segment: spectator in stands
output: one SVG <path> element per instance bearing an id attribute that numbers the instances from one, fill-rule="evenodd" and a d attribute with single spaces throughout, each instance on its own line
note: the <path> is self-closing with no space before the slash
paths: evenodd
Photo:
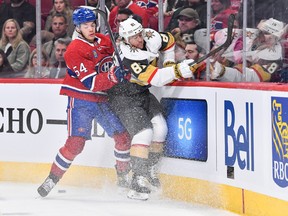
<path id="1" fill-rule="evenodd" d="M 115 0 L 117 5 L 111 11 L 109 15 L 109 24 L 113 32 L 116 32 L 117 30 L 117 26 L 116 17 L 118 13 L 119 9 L 124 8 L 129 8 L 133 13 L 138 15 L 142 18 L 143 22 L 143 27 L 148 27 L 148 21 L 147 14 L 145 9 L 140 7 L 135 3 L 131 0 Z"/>
<path id="2" fill-rule="evenodd" d="M 195 41 L 194 40 L 194 32 L 198 29 L 199 29 L 200 22 L 198 13 L 193 9 L 191 8 L 186 8 L 181 11 L 177 17 L 179 23 L 179 27 L 180 31 L 175 34 L 174 35 L 176 43 L 175 50 L 175 58 L 176 62 L 180 62 L 185 59 L 185 49 L 186 43 Z"/>
<path id="3" fill-rule="evenodd" d="M 188 59 L 192 59 L 195 61 L 197 61 L 204 53 L 204 49 L 195 43 L 194 42 L 190 42 L 186 44 L 185 49 L 185 58 Z M 206 65 L 204 61 L 203 63 L 198 65 L 200 66 L 193 72 L 195 81 L 196 80 L 205 80 L 206 78 Z"/>
<path id="4" fill-rule="evenodd" d="M 98 5 L 99 1 L 97 0 L 85 0 L 85 5 L 94 7 L 98 7 Z M 111 1 L 107 1 L 107 0 L 105 2 L 106 9 L 110 12 L 111 6 Z"/>
<path id="5" fill-rule="evenodd" d="M 215 32 L 224 28 L 227 28 L 228 24 L 228 18 L 230 14 L 237 14 L 237 11 L 231 9 L 231 0 L 212 0 L 211 3 L 212 12 L 211 19 L 211 33 L 215 33 Z"/>
<path id="6" fill-rule="evenodd" d="M 15 19 L 18 23 L 21 29 L 20 31 L 22 35 L 22 38 L 29 44 L 36 32 L 36 10 L 34 6 L 26 1 L 27 0 L 11 0 L 7 7 L 7 11 L 9 11 L 5 14 L 9 16 L 5 17 L 2 17 L 3 15 L 1 12 L 1 17 L 5 19 L 6 20 L 10 18 L 11 18 Z"/>
<path id="7" fill-rule="evenodd" d="M 85 3 L 85 5 L 93 7 L 98 7 L 98 0 L 86 0 Z"/>
<path id="8" fill-rule="evenodd" d="M 121 22 L 129 18 L 129 16 L 133 15 L 133 13 L 130 9 L 126 8 L 121 8 L 121 10 L 120 8 L 116 17 L 116 32 L 119 32 L 119 26 L 120 22 Z"/>
<path id="9" fill-rule="evenodd" d="M 126 20 L 131 17 L 132 18 L 136 20 L 138 22 L 142 24 L 142 19 L 139 15 L 133 14 L 133 13 L 130 9 L 126 8 L 122 8 L 124 9 L 120 9 L 118 12 L 116 20 L 117 24 L 117 32 L 114 32 L 113 34 L 116 41 L 116 44 L 119 44 L 121 40 L 121 37 L 119 37 L 119 28 L 120 22 L 122 22 Z"/>
<path id="10" fill-rule="evenodd" d="M 35 48 L 31 53 L 30 55 L 28 68 L 26 74 L 25 72 L 24 78 L 49 78 L 50 71 L 49 62 L 49 58 L 47 54 L 43 49 L 41 55 L 41 67 L 38 67 L 37 62 L 37 51 Z"/>
<path id="11" fill-rule="evenodd" d="M 63 14 L 66 17 L 67 21 L 67 34 L 71 37 L 72 37 L 74 29 L 74 25 L 72 19 L 72 15 L 73 11 L 68 0 L 53 0 L 53 7 L 50 12 L 47 18 L 45 25 L 45 30 L 50 31 L 52 31 L 53 19 L 54 15 L 57 13 Z"/>
<path id="12" fill-rule="evenodd" d="M 6 1 L 2 2 L 1 0 L 0 7 L 0 12 L 1 16 L 0 17 L 0 30 L 2 30 L 3 25 L 6 20 L 7 20 L 9 16 L 8 9 L 8 5 L 4 2 Z M 0 38 L 1 40 L 1 35 Z"/>
<path id="13" fill-rule="evenodd" d="M 133 15 L 133 13 L 130 9 L 126 8 L 122 8 L 124 9 L 119 9 L 118 13 L 116 17 L 116 30 L 117 31 L 113 32 L 114 38 L 115 38 L 117 43 L 120 41 L 119 36 L 119 28 L 120 22 L 121 22 L 127 19 L 131 16 Z"/>
<path id="14" fill-rule="evenodd" d="M 246 41 L 246 45 L 248 49 L 246 53 L 247 59 L 247 67 L 245 70 L 245 76 L 243 76 L 242 63 L 241 61 L 236 62 L 235 61 L 237 56 L 242 54 L 242 50 L 237 45 L 242 43 L 237 42 L 244 39 L 240 37 L 230 45 L 226 51 L 212 64 L 211 77 L 212 80 L 216 80 L 232 82 L 241 82 L 245 81 L 250 82 L 257 82 L 278 81 L 278 73 L 281 72 L 283 60 L 283 48 L 280 41 L 283 36 L 287 31 L 287 25 L 277 20 L 270 18 L 270 19 L 261 21 L 258 26 L 258 29 L 247 29 Z M 227 60 L 234 62 L 234 66 L 227 67 Z M 226 29 L 224 29 L 215 33 L 215 37 L 223 32 Z"/>
<path id="15" fill-rule="evenodd" d="M 70 39 L 66 39 L 60 38 L 59 39 L 55 41 L 55 56 L 57 61 L 53 66 L 50 72 L 50 73 L 49 77 L 52 78 L 64 78 L 64 77 L 66 73 L 66 63 L 64 59 L 64 55 L 69 44 L 70 44 L 71 40 Z"/>
<path id="16" fill-rule="evenodd" d="M 30 53 L 30 47 L 22 37 L 22 35 L 20 32 L 20 27 L 18 23 L 15 19 L 8 19 L 4 24 L 2 30 L 2 36 L 0 42 L 0 49 L 4 50 L 5 53 L 12 68 L 14 72 L 20 73 L 24 71 L 25 70 L 27 66 Z"/>
<path id="17" fill-rule="evenodd" d="M 54 37 L 54 33 L 46 30 L 41 30 L 41 43 L 42 45 L 49 41 L 51 41 Z M 30 43 L 29 42 L 30 50 L 34 50 L 36 47 L 36 34 L 32 39 Z"/>
<path id="18" fill-rule="evenodd" d="M 109 8 L 110 12 L 116 5 L 116 4 L 115 0 L 111 0 L 111 4 Z"/>
<path id="19" fill-rule="evenodd" d="M 5 53 L 1 48 L 0 50 L 0 77 L 6 77 L 13 73 L 13 70 L 9 62 Z"/>
<path id="20" fill-rule="evenodd" d="M 142 8 L 143 8 L 146 10 L 147 16 L 148 21 L 149 19 L 148 26 L 148 27 L 153 29 L 157 31 L 158 31 L 158 0 L 134 0 L 135 3 Z"/>
<path id="21" fill-rule="evenodd" d="M 116 19 L 117 27 L 117 32 L 115 32 L 113 33 L 117 43 L 121 41 L 118 40 L 122 40 L 119 37 L 119 28 L 120 22 L 122 22 L 126 20 L 130 17 L 134 19 L 140 23 L 142 24 L 142 19 L 139 15 L 135 14 L 133 14 L 133 13 L 130 9 L 126 8 L 122 8 L 124 9 L 119 9 Z"/>
<path id="22" fill-rule="evenodd" d="M 185 5 L 185 3 L 186 5 L 188 0 L 175 0 L 175 9 L 179 8 Z"/>
<path id="23" fill-rule="evenodd" d="M 182 10 L 186 8 L 191 8 L 197 11 L 198 15 L 199 15 L 199 19 L 201 22 L 200 26 L 202 27 L 200 28 L 206 28 L 207 12 L 207 4 L 205 0 L 187 0 L 187 3 L 186 3 L 181 7 L 178 8 L 174 11 L 169 23 L 168 24 L 165 30 L 173 33 L 174 32 L 180 31 L 179 29 L 179 25 L 177 17 Z"/>
<path id="24" fill-rule="evenodd" d="M 71 39 L 71 37 L 67 34 L 67 30 L 68 24 L 67 26 L 67 21 L 66 17 L 62 14 L 57 13 L 53 15 L 52 20 L 52 32 L 54 33 L 54 37 L 51 41 L 47 42 L 43 45 L 43 47 L 47 53 L 49 57 L 50 65 L 54 65 L 56 63 L 55 50 L 55 41 L 60 38 L 64 38 Z"/>

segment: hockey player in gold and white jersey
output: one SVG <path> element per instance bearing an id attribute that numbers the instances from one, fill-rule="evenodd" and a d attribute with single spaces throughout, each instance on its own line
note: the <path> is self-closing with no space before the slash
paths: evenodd
<path id="1" fill-rule="evenodd" d="M 211 72 L 211 79 L 227 82 L 268 82 L 272 80 L 273 75 L 275 75 L 277 71 L 281 70 L 283 58 L 283 48 L 280 41 L 282 36 L 287 30 L 287 25 L 277 20 L 270 18 L 270 19 L 261 21 L 258 25 L 256 29 L 247 28 L 246 33 L 246 46 L 248 51 L 246 52 L 247 62 L 247 66 L 245 69 L 245 76 L 243 72 L 242 59 L 242 54 L 243 50 L 239 50 L 235 49 L 236 44 L 242 41 L 242 36 L 237 38 L 237 41 L 231 44 L 231 45 L 222 55 L 223 58 L 235 63 L 234 67 L 228 67 L 220 61 L 216 61 L 212 63 Z M 220 31 L 215 34 L 221 34 Z"/>
<path id="2" fill-rule="evenodd" d="M 122 63 L 131 76 L 130 81 L 119 81 L 117 74 L 120 71 L 118 67 L 110 73 L 111 80 L 119 83 L 108 91 L 110 104 L 128 131 L 132 138 L 130 153 L 132 169 L 133 174 L 130 189 L 127 196 L 132 199 L 148 200 L 151 189 L 151 185 L 157 188 L 161 187 L 157 172 L 157 166 L 161 158 L 164 144 L 168 130 L 161 105 L 154 95 L 150 93 L 149 88 L 152 86 L 162 86 L 172 82 L 180 78 L 192 78 L 195 65 L 191 66 L 187 65 L 194 60 L 176 64 L 174 60 L 174 37 L 169 33 L 159 33 L 152 29 L 144 29 L 141 24 L 129 17 L 128 19 L 120 23 L 119 32 L 121 39 L 119 46 L 119 52 L 121 57 Z M 164 67 L 161 68 L 157 66 L 160 55 L 163 60 Z"/>

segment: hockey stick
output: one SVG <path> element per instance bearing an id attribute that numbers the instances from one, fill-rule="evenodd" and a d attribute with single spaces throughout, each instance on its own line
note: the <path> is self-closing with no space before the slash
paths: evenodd
<path id="1" fill-rule="evenodd" d="M 89 9 L 96 12 L 97 13 L 99 13 L 103 18 L 108 31 L 108 33 L 110 37 L 114 50 L 117 60 L 122 71 L 123 70 L 124 72 L 124 66 L 123 66 L 119 51 L 118 50 L 112 31 L 108 22 L 107 16 L 105 12 L 97 8 L 89 6 L 79 6 L 81 7 Z"/>
<path id="2" fill-rule="evenodd" d="M 201 57 L 195 62 L 190 63 L 189 65 L 191 66 L 195 64 L 197 64 L 205 60 L 211 56 L 215 54 L 224 48 L 228 48 L 232 42 L 233 38 L 232 32 L 233 34 L 233 28 L 234 24 L 235 16 L 234 14 L 230 14 L 228 20 L 227 37 L 225 42 L 221 45 L 208 53 L 205 55 Z"/>

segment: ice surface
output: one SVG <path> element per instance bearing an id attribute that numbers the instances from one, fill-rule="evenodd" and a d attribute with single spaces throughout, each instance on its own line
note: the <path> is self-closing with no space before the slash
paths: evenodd
<path id="1" fill-rule="evenodd" d="M 89 188 L 69 187 L 57 185 L 46 198 L 40 198 L 36 190 L 39 185 L 22 183 L 0 182 L 0 215 L 3 216 L 7 215 L 12 216 L 83 216 L 169 216 L 235 216 L 236 214 L 222 210 L 195 204 L 189 204 L 161 198 L 159 195 L 153 195 L 149 201 L 138 201 L 127 199 L 124 192 L 117 191 L 117 187 L 110 187 L 99 189 Z"/>

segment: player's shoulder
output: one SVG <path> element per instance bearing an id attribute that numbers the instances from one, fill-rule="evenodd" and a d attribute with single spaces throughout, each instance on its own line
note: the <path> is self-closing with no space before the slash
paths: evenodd
<path id="1" fill-rule="evenodd" d="M 96 33 L 95 36 L 96 36 L 98 41 L 97 41 L 100 45 L 105 46 L 105 45 L 110 46 L 112 46 L 112 43 L 110 38 L 109 35 L 105 35 L 100 33 Z"/>
<path id="2" fill-rule="evenodd" d="M 159 33 L 153 29 L 149 28 L 145 28 L 143 31 L 143 36 L 144 40 L 146 43 L 146 49 L 150 51 L 150 52 L 157 53 L 161 47 L 162 45 L 162 39 Z"/>
<path id="3" fill-rule="evenodd" d="M 86 41 L 79 38 L 77 38 L 72 41 L 67 48 L 66 52 L 65 53 L 65 58 L 69 58 L 74 59 L 81 57 L 87 57 L 87 54 L 89 54 L 91 49 L 93 48 L 90 43 Z"/>
<path id="4" fill-rule="evenodd" d="M 148 28 L 146 28 L 145 27 L 143 36 L 144 38 L 145 43 L 146 41 L 146 46 L 147 50 L 152 51 L 150 52 L 156 53 L 165 49 L 169 44 L 170 47 L 170 44 L 174 44 L 175 39 L 174 38 L 172 34 L 168 32 L 157 32 L 156 30 Z"/>
<path id="5" fill-rule="evenodd" d="M 75 38 L 77 39 L 72 40 L 68 47 L 67 48 L 66 53 L 67 51 L 70 52 L 78 50 L 80 51 L 83 47 L 84 45 L 85 47 L 85 43 L 84 41 L 79 39 L 80 38 Z"/>
<path id="6" fill-rule="evenodd" d="M 148 60 L 149 63 L 152 59 L 158 58 L 157 57 L 159 56 L 158 53 L 154 53 L 148 50 L 143 50 L 136 48 L 124 43 L 125 42 L 121 42 L 119 46 L 120 50 L 120 54 L 122 59 L 127 58 L 125 59 L 129 59 L 133 61 L 137 61 Z"/>

